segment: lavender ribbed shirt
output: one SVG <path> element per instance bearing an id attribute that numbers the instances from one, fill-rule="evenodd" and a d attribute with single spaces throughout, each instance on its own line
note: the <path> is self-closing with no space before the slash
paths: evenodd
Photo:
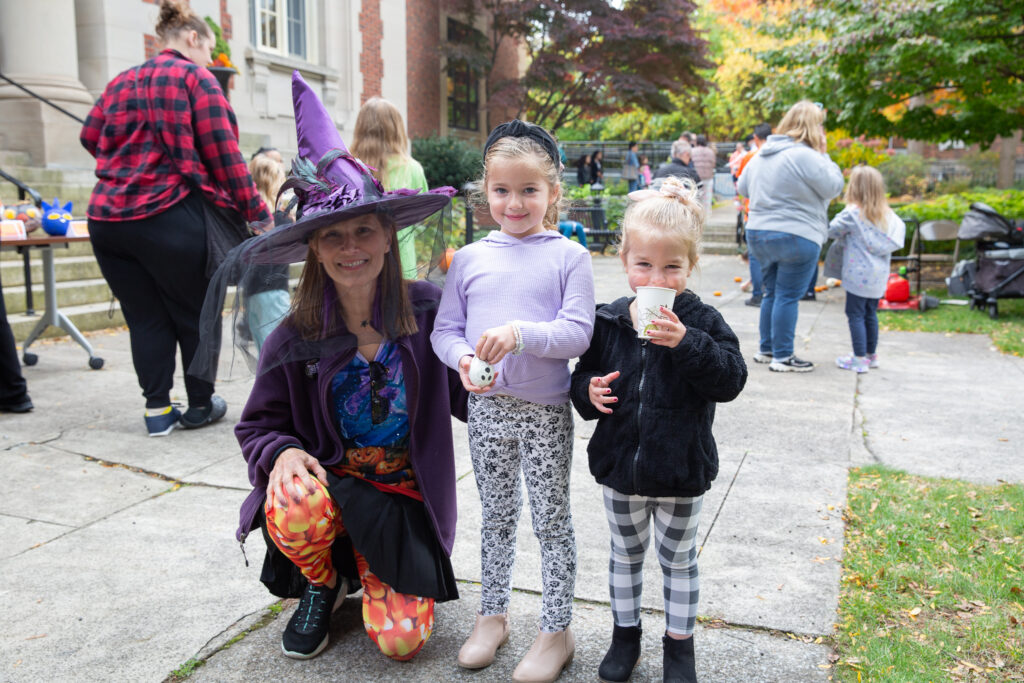
<path id="1" fill-rule="evenodd" d="M 570 383 L 568 360 L 581 354 L 588 348 L 593 331 L 595 312 L 591 257 L 585 248 L 555 231 L 547 230 L 521 239 L 496 231 L 456 252 L 448 273 L 431 340 L 435 352 L 446 365 L 456 369 L 461 356 L 474 354 L 475 346 L 482 332 L 492 327 L 518 321 L 525 347 L 522 353 L 505 357 L 496 367 L 499 377 L 493 391 L 536 403 L 553 405 L 567 402 Z"/>

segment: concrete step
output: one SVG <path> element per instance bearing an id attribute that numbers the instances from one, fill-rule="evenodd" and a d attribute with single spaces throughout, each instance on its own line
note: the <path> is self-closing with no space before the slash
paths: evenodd
<path id="1" fill-rule="evenodd" d="M 114 313 L 112 318 L 109 314 L 111 309 L 109 301 L 101 303 L 92 303 L 74 306 L 61 307 L 61 312 L 66 316 L 83 332 L 126 325 L 118 302 L 114 301 Z M 27 317 L 23 312 L 7 316 L 15 338 L 19 345 L 34 328 L 40 318 L 39 314 Z M 40 337 L 45 338 L 64 336 L 66 332 L 50 325 Z"/>
<path id="2" fill-rule="evenodd" d="M 56 282 L 65 282 L 77 280 L 89 280 L 103 277 L 94 256 L 88 255 L 63 257 L 55 256 L 54 261 Z M 0 279 L 4 284 L 5 291 L 8 286 L 24 286 L 23 262 L 16 260 L 6 260 L 0 261 Z M 31 280 L 33 285 L 43 283 L 43 271 L 41 259 L 34 254 L 31 260 Z"/>
<path id="3" fill-rule="evenodd" d="M 66 307 L 92 303 L 110 302 L 112 295 L 106 281 L 102 278 L 57 282 L 56 288 L 58 305 L 62 310 Z M 23 313 L 26 309 L 25 285 L 9 286 L 5 285 L 3 290 L 5 303 L 8 313 Z M 45 309 L 45 293 L 43 283 L 34 279 L 32 288 L 34 309 L 38 312 Z"/>
<path id="4" fill-rule="evenodd" d="M 740 250 L 734 238 L 728 241 L 723 240 L 715 241 L 704 239 L 701 244 L 702 253 L 707 254 L 732 255 L 739 254 Z"/>

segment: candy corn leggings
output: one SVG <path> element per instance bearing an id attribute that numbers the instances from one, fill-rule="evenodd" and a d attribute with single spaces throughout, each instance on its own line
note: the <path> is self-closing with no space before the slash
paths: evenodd
<path id="1" fill-rule="evenodd" d="M 313 478 L 317 489 L 298 503 L 290 501 L 284 506 L 270 494 L 265 505 L 267 529 L 276 546 L 298 567 L 312 585 L 326 585 L 336 574 L 331 559 L 331 546 L 335 538 L 346 533 L 337 506 L 322 483 Z M 363 622 L 367 633 L 384 655 L 396 660 L 409 660 L 421 649 L 431 635 L 434 621 L 434 599 L 401 594 L 383 582 L 371 572 L 365 558 L 356 552 L 356 561 L 364 591 L 362 599 Z"/>

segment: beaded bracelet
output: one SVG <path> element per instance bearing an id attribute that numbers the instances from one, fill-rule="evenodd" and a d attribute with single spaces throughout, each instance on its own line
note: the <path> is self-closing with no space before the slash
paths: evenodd
<path id="1" fill-rule="evenodd" d="M 511 353 L 514 355 L 521 353 L 525 347 L 520 328 L 517 322 L 512 322 L 511 325 L 513 329 L 516 344 L 515 348 Z"/>

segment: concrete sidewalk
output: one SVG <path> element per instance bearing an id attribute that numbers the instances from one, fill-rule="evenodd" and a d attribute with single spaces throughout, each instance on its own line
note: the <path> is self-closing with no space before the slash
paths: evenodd
<path id="1" fill-rule="evenodd" d="M 454 661 L 478 605 L 480 507 L 469 461 L 464 424 L 455 423 L 460 521 L 453 560 L 464 598 L 438 606 L 434 636 L 412 663 L 397 663 L 380 656 L 363 632 L 358 598 L 350 598 L 334 617 L 331 646 L 317 659 L 300 663 L 281 656 L 279 641 L 294 601 L 280 609 L 258 581 L 263 541 L 254 535 L 246 545 L 247 565 L 233 537 L 239 504 L 248 490 L 245 468 L 231 430 L 252 382 L 242 366 L 217 386 L 230 405 L 227 419 L 211 428 L 148 439 L 125 331 L 90 337 L 107 364 L 102 371 L 89 371 L 82 348 L 67 342 L 38 344 L 39 364 L 24 370 L 37 410 L 25 416 L 0 415 L 0 451 L 6 475 L 0 487 L 0 570 L 5 578 L 0 594 L 0 681 L 77 680 L 159 681 L 193 658 L 204 661 L 191 676 L 200 681 L 306 680 L 506 680 L 535 635 L 540 601 L 539 551 L 525 511 L 521 521 L 512 606 L 513 635 L 491 668 L 476 673 L 459 670 Z M 819 365 L 813 374 L 777 374 L 749 361 L 757 342 L 757 309 L 746 307 L 734 278 L 745 276 L 745 265 L 736 257 L 707 257 L 690 286 L 721 311 L 740 337 L 750 368 L 749 383 L 739 399 L 718 409 L 716 424 L 722 471 L 704 501 L 701 523 L 701 623 L 695 636 L 702 681 L 825 681 L 830 676 L 829 646 L 814 642 L 833 633 L 839 586 L 847 471 L 850 466 L 876 461 L 917 473 L 987 482 L 1024 482 L 1023 432 L 1017 396 L 1024 374 L 1024 360 L 995 353 L 985 336 L 883 332 L 880 348 L 882 367 L 860 377 L 834 368 L 833 357 L 849 352 L 842 291 L 833 290 L 800 305 L 796 352 Z M 588 471 L 585 448 L 594 423 L 577 422 L 572 505 L 580 552 L 574 623 L 578 655 L 560 680 L 593 681 L 612 629 L 606 582 L 608 534 L 598 488 Z M 644 658 L 633 681 L 661 680 L 661 569 L 648 555 L 645 577 Z M 608 301 L 628 291 L 617 257 L 593 258 L 599 300 Z"/>

